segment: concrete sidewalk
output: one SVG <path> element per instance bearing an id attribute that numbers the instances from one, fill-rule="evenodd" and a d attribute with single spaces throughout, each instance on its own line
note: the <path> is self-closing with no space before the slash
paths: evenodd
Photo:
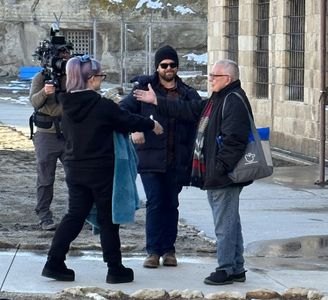
<path id="1" fill-rule="evenodd" d="M 90 286 L 113 290 L 119 290 L 125 293 L 130 294 L 138 290 L 150 288 L 163 289 L 167 291 L 178 290 L 200 291 L 205 295 L 221 291 L 232 292 L 238 292 L 244 295 L 249 291 L 266 288 L 281 293 L 289 288 L 296 287 L 303 287 L 311 289 L 316 289 L 328 295 L 327 281 L 328 283 L 328 271 L 296 270 L 287 269 L 277 270 L 268 269 L 267 270 L 252 268 L 247 272 L 247 281 L 244 283 L 235 283 L 231 285 L 217 286 L 212 286 L 203 284 L 203 280 L 214 268 L 217 261 L 213 258 L 193 258 L 179 257 L 179 266 L 176 268 L 165 267 L 161 266 L 157 269 L 146 269 L 142 267 L 143 257 L 138 257 L 124 258 L 124 264 L 129 267 L 133 268 L 135 273 L 135 279 L 132 283 L 122 284 L 105 284 L 106 271 L 106 266 L 102 261 L 100 253 L 93 253 L 89 256 L 77 257 L 69 257 L 67 261 L 67 265 L 75 270 L 76 274 L 76 278 L 75 282 L 60 282 L 39 276 L 45 261 L 45 255 L 38 255 L 29 253 L 19 252 L 3 287 L 3 291 L 12 292 L 47 293 L 56 293 L 68 288 L 81 286 L 90 287 Z M 13 253 L 1 253 L 0 258 L 1 279 L 2 278 L 12 258 Z"/>
<path id="2" fill-rule="evenodd" d="M 150 288 L 161 288 L 167 291 L 176 290 L 200 290 L 204 295 L 220 291 L 239 292 L 243 295 L 248 291 L 264 288 L 283 293 L 287 288 L 302 287 L 318 290 L 328 296 L 328 199 L 327 188 L 320 188 L 312 184 L 318 179 L 318 166 L 276 168 L 274 175 L 270 178 L 258 181 L 243 190 L 241 197 L 240 209 L 246 253 L 247 282 L 223 286 L 211 286 L 203 284 L 203 279 L 216 268 L 216 259 L 212 257 L 178 257 L 179 266 L 175 268 L 162 266 L 157 269 L 146 269 L 141 266 L 144 256 L 124 257 L 124 264 L 134 269 L 136 281 L 126 284 L 111 285 L 105 283 L 106 265 L 102 262 L 101 253 L 89 252 L 81 257 L 69 257 L 66 264 L 76 271 L 76 282 L 58 282 L 39 276 L 45 261 L 45 255 L 23 252 L 18 253 L 2 289 L 3 291 L 56 293 L 66 288 L 78 286 L 95 286 L 112 290 L 120 290 L 129 294 L 141 289 Z M 181 222 L 195 227 L 205 236 L 214 240 L 212 215 L 206 197 L 206 192 L 193 188 L 185 188 L 181 194 L 180 209 Z M 0 257 L 0 280 L 2 281 L 11 262 L 14 252 L 1 252 Z M 138 186 L 142 199 L 144 195 L 139 179 Z"/>
<path id="3" fill-rule="evenodd" d="M 311 165 L 309 166 L 303 166 L 283 167 L 275 168 L 274 174 L 269 178 L 256 181 L 251 185 L 244 188 L 241 194 L 240 207 L 240 212 L 245 246 L 252 242 L 265 240 L 282 239 L 311 235 L 328 235 L 328 186 L 324 189 L 313 184 L 318 178 L 318 165 Z M 215 239 L 212 217 L 207 200 L 205 191 L 201 191 L 195 188 L 187 187 L 182 193 L 180 199 L 180 218 L 185 219 L 187 223 L 195 225 L 198 229 L 203 231 L 211 238 Z"/>

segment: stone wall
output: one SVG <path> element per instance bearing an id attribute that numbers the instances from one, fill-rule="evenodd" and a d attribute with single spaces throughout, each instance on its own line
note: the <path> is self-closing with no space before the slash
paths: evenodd
<path id="1" fill-rule="evenodd" d="M 166 291 L 163 289 L 146 289 L 138 290 L 130 295 L 126 294 L 119 290 L 112 290 L 95 287 L 77 287 L 73 288 L 67 288 L 60 293 L 52 294 L 33 294 L 6 292 L 0 292 L 0 296 L 12 299 L 19 300 L 33 299 L 38 300 L 56 300 L 54 299 L 69 300 L 77 299 L 84 300 L 93 299 L 132 300 L 149 300 L 153 299 L 160 300 L 184 300 L 188 299 L 199 300 L 278 300 L 328 300 L 328 297 L 319 291 L 311 289 L 299 288 L 293 288 L 287 289 L 283 293 L 279 293 L 273 290 L 263 289 L 250 290 L 244 296 L 240 292 L 230 291 L 227 292 L 221 291 L 204 295 L 201 291 L 195 290 L 178 290 Z"/>
<path id="2" fill-rule="evenodd" d="M 304 101 L 287 101 L 287 78 L 288 72 L 287 67 L 288 57 L 286 31 L 288 19 L 287 14 L 287 2 L 282 0 L 270 1 L 269 22 L 269 98 L 261 99 L 256 98 L 255 93 L 256 72 L 255 67 L 256 63 L 254 54 L 256 49 L 256 19 L 257 1 L 241 0 L 239 4 L 239 28 L 238 45 L 239 49 L 238 56 L 242 84 L 251 101 L 257 125 L 262 126 L 271 126 L 271 139 L 272 145 L 287 150 L 318 158 L 319 154 L 320 136 L 320 106 L 319 102 L 320 94 L 320 16 L 319 7 L 320 1 L 305 1 L 305 57 L 304 68 L 305 72 L 304 83 Z M 226 46 L 227 41 L 225 33 L 225 1 L 217 0 L 208 0 L 208 35 L 208 68 L 218 59 L 227 57 Z M 328 149 L 326 145 L 326 154 Z"/>

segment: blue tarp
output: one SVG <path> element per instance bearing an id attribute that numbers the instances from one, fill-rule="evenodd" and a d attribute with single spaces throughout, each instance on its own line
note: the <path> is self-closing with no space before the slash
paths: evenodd
<path id="1" fill-rule="evenodd" d="M 19 67 L 19 79 L 22 80 L 32 80 L 35 74 L 42 70 L 43 68 L 39 66 L 25 66 L 23 67 Z"/>
<path id="2" fill-rule="evenodd" d="M 270 138 L 270 129 L 269 127 L 266 127 L 262 128 L 257 128 L 257 131 L 261 140 L 263 141 L 267 140 L 268 142 Z M 220 148 L 222 145 L 222 138 L 223 137 L 219 136 L 215 138 Z M 254 137 L 252 132 L 251 133 L 250 131 L 248 139 L 250 143 L 254 141 Z"/>
<path id="3" fill-rule="evenodd" d="M 262 128 L 257 128 L 258 133 L 261 140 L 269 140 L 270 138 L 270 129 L 269 127 L 266 127 Z M 252 133 L 250 133 L 249 136 L 249 141 L 254 141 L 254 137 Z"/>

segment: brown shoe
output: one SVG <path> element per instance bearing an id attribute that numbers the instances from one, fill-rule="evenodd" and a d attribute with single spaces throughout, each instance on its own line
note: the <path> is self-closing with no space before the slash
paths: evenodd
<path id="1" fill-rule="evenodd" d="M 175 254 L 176 253 L 165 253 L 163 256 L 163 265 L 166 266 L 177 266 L 177 260 Z"/>
<path id="2" fill-rule="evenodd" d="M 157 268 L 159 266 L 159 262 L 160 256 L 156 254 L 152 254 L 148 255 L 143 264 L 144 267 L 147 268 Z"/>

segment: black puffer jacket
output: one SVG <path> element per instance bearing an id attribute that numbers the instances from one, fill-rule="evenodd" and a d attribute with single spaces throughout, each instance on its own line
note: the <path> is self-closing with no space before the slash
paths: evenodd
<path id="1" fill-rule="evenodd" d="M 132 114 L 122 109 L 115 103 L 112 100 L 101 97 L 97 92 L 88 90 L 77 92 L 60 94 L 59 97 L 63 107 L 62 127 L 66 142 L 65 149 L 65 163 L 69 166 L 78 166 L 107 167 L 113 165 L 114 158 L 113 130 L 123 133 L 137 131 L 151 131 L 154 127 L 154 121 L 140 116 Z"/>
<path id="2" fill-rule="evenodd" d="M 167 168 L 167 161 L 168 125 L 169 119 L 166 117 L 157 113 L 156 106 L 137 101 L 132 92 L 119 103 L 121 107 L 128 110 L 133 113 L 141 114 L 142 116 L 149 117 L 150 115 L 162 125 L 164 129 L 164 134 L 156 136 L 153 132 L 145 132 L 145 144 L 139 145 L 135 145 L 138 155 L 139 160 L 138 169 L 139 173 L 148 172 L 166 172 Z M 177 178 L 177 182 L 183 185 L 189 185 L 190 181 L 191 167 L 193 149 L 193 145 L 197 124 L 197 120 L 176 120 L 175 124 L 174 139 L 174 151 L 175 169 Z M 157 71 L 151 76 L 138 76 L 131 81 L 138 82 L 137 88 L 147 90 L 149 82 L 158 96 L 166 97 L 166 90 L 160 86 Z M 189 102 L 192 100 L 196 102 L 202 102 L 201 98 L 195 90 L 183 83 L 181 79 L 177 76 L 177 89 L 179 96 L 179 102 Z"/>
<path id="3" fill-rule="evenodd" d="M 206 167 L 205 182 L 201 188 L 206 189 L 218 189 L 233 184 L 227 174 L 233 169 L 242 156 L 247 146 L 250 129 L 248 114 L 246 109 L 240 98 L 231 92 L 237 92 L 242 96 L 252 116 L 252 111 L 247 97 L 241 86 L 240 81 L 237 80 L 218 92 L 212 94 L 210 99 L 213 100 L 213 106 L 208 125 L 204 139 L 204 152 Z M 200 103 L 195 100 L 189 103 L 177 102 L 169 102 L 164 98 L 160 97 L 158 100 L 158 113 L 165 115 L 173 116 L 180 119 L 189 120 L 195 120 L 199 121 L 201 114 L 205 106 L 204 102 Z M 228 95 L 224 113 L 224 120 L 222 120 L 222 110 L 224 99 Z M 223 144 L 219 149 L 216 139 L 221 134 Z M 250 182 L 241 184 L 247 186 Z"/>

